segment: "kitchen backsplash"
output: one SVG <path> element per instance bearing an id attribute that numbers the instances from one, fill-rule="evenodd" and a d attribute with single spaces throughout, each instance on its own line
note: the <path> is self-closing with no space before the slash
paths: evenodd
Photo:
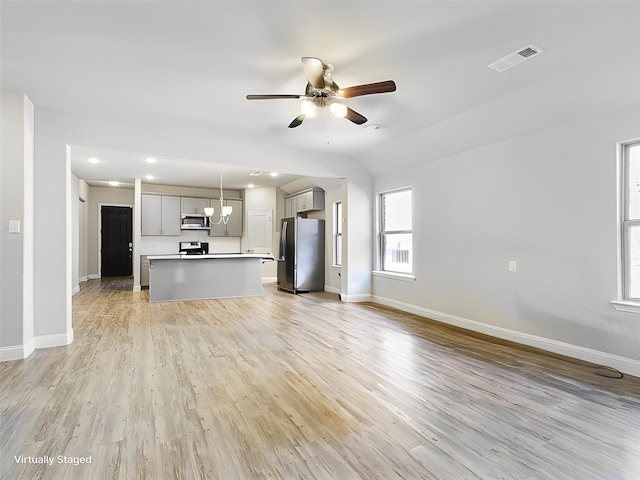
<path id="1" fill-rule="evenodd" d="M 228 238 L 220 237 L 209 237 L 206 231 L 185 231 L 179 236 L 143 236 L 141 239 L 141 255 L 153 255 L 174 254 L 178 253 L 179 247 L 179 242 L 194 241 L 209 242 L 209 253 L 240 253 L 241 243 L 241 238 L 237 237 Z"/>

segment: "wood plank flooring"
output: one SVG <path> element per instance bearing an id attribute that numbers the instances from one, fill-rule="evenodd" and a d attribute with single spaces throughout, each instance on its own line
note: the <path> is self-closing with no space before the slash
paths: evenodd
<path id="1" fill-rule="evenodd" d="M 73 303 L 74 343 L 68 346 L 35 351 L 28 359 L 0 364 L 1 450 L 1 479 L 290 479 L 640 479 L 640 378 L 608 378 L 616 373 L 573 360 L 472 335 L 415 316 L 371 304 L 342 304 L 334 294 L 318 293 L 292 296 L 266 284 L 263 297 L 149 304 L 147 291 L 132 293 L 129 278 L 85 282 Z M 77 462 L 90 456 L 91 464 L 58 463 L 61 455 Z M 53 464 L 27 463 L 50 458 Z"/>

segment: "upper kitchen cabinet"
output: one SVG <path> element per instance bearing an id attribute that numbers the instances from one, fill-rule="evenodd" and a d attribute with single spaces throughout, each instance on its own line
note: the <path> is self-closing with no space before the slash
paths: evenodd
<path id="1" fill-rule="evenodd" d="M 157 195 L 143 194 L 141 204 L 141 234 L 149 236 L 152 235 L 172 235 L 179 236 L 181 232 L 180 227 L 180 197 Z"/>
<path id="2" fill-rule="evenodd" d="M 204 208 L 210 207 L 210 200 L 207 198 L 181 197 L 181 214 L 204 214 Z"/>
<path id="3" fill-rule="evenodd" d="M 211 225 L 209 235 L 213 237 L 242 237 L 243 233 L 243 217 L 244 213 L 243 208 L 243 199 L 224 199 L 224 206 L 231 206 L 233 209 L 227 223 L 221 222 L 218 224 L 213 224 L 218 222 L 220 218 L 220 208 L 221 208 L 219 199 L 212 199 L 210 204 L 214 207 L 215 212 L 211 219 Z"/>
<path id="4" fill-rule="evenodd" d="M 162 235 L 162 197 L 159 195 L 150 195 L 142 194 L 141 201 L 141 235 Z"/>
<path id="5" fill-rule="evenodd" d="M 297 210 L 297 201 L 296 197 L 287 197 L 289 198 L 285 198 L 285 218 L 294 217 L 296 216 Z"/>
<path id="6" fill-rule="evenodd" d="M 162 196 L 162 235 L 178 236 L 181 234 L 180 197 L 166 196 Z"/>
<path id="7" fill-rule="evenodd" d="M 292 217 L 299 213 L 318 210 L 324 210 L 324 205 L 325 193 L 323 189 L 317 188 L 311 188 L 285 197 L 285 217 Z"/>

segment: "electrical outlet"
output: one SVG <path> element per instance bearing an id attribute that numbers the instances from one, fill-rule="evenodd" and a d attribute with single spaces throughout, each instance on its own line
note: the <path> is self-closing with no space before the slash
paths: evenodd
<path id="1" fill-rule="evenodd" d="M 517 270 L 517 262 L 515 261 L 509 261 L 508 264 L 508 271 L 511 272 L 516 272 Z"/>

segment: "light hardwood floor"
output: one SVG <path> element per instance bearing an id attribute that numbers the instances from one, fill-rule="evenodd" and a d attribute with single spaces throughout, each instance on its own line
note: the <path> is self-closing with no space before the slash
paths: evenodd
<path id="1" fill-rule="evenodd" d="M 147 291 L 133 293 L 129 279 L 87 281 L 73 301 L 74 343 L 68 346 L 36 351 L 26 360 L 1 363 L 1 479 L 340 479 L 640 479 L 640 378 L 608 378 L 615 373 L 580 362 L 465 333 L 415 316 L 371 304 L 342 304 L 334 294 L 318 293 L 293 296 L 266 285 L 264 297 L 149 304 Z M 52 457 L 52 466 L 15 462 L 18 457 Z M 89 465 L 58 464 L 58 456 L 92 458 Z"/>

